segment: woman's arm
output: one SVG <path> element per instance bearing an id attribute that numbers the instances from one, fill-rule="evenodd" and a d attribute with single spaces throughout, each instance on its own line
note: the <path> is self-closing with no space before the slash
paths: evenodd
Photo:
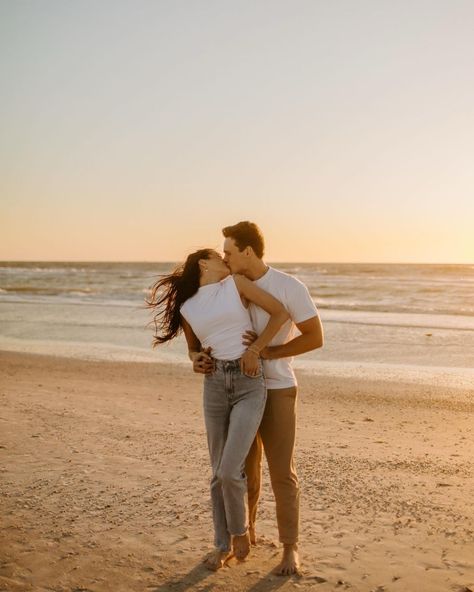
<path id="1" fill-rule="evenodd" d="M 266 346 L 276 334 L 283 324 L 291 317 L 281 302 L 257 286 L 251 281 L 241 275 L 234 275 L 234 281 L 241 296 L 265 310 L 270 316 L 267 325 L 263 331 L 248 349 L 243 358 L 244 365 L 243 369 L 245 373 L 250 373 L 245 371 L 247 365 L 250 361 L 251 356 L 247 355 L 253 353 L 257 359 L 262 349 Z M 256 359 L 257 364 L 251 364 L 254 368 L 259 365 Z"/>
<path id="2" fill-rule="evenodd" d="M 191 361 L 195 361 L 194 360 L 195 355 L 199 353 L 201 349 L 201 344 L 199 340 L 192 329 L 190 325 L 181 314 L 181 322 L 184 334 L 187 342 L 188 348 L 188 355 Z"/>
<path id="3" fill-rule="evenodd" d="M 211 348 L 207 348 L 203 350 L 200 342 L 189 324 L 181 314 L 181 322 L 188 346 L 188 355 L 193 364 L 193 370 L 198 373 L 205 374 L 211 374 L 214 370 L 214 361 L 211 356 Z"/>

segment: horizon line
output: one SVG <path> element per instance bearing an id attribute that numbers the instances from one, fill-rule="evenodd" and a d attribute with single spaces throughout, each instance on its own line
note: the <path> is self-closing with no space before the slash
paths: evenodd
<path id="1" fill-rule="evenodd" d="M 301 261 L 295 260 L 291 261 L 276 260 L 267 262 L 270 264 L 328 264 L 333 265 L 337 264 L 350 265 L 441 265 L 464 266 L 474 265 L 474 261 L 462 263 L 456 262 L 429 262 L 419 261 L 417 262 L 391 261 Z M 182 260 L 121 260 L 75 259 L 0 259 L 0 264 L 5 263 L 98 263 L 128 263 L 153 264 L 178 263 Z"/>

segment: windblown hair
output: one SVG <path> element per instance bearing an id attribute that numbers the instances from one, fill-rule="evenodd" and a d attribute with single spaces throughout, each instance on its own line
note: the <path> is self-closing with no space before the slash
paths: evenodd
<path id="1" fill-rule="evenodd" d="M 150 299 L 146 300 L 147 308 L 153 309 L 157 311 L 152 320 L 155 326 L 155 332 L 153 342 L 153 347 L 171 340 L 179 334 L 182 329 L 180 307 L 199 290 L 200 282 L 200 273 L 199 260 L 208 259 L 214 251 L 210 249 L 201 249 L 189 255 L 184 264 L 180 265 L 170 274 L 160 276 L 159 280 L 152 286 Z"/>
<path id="2" fill-rule="evenodd" d="M 222 229 L 223 236 L 234 239 L 236 245 L 241 252 L 248 246 L 252 247 L 255 254 L 260 260 L 264 254 L 264 240 L 263 235 L 259 227 L 254 223 L 247 221 L 242 221 L 232 226 L 228 226 Z"/>

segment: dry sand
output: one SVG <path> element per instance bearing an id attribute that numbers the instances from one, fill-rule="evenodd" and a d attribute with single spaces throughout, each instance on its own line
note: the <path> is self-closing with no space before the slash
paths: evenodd
<path id="1" fill-rule="evenodd" d="M 301 535 L 302 577 L 282 578 L 270 574 L 279 556 L 273 501 L 266 473 L 258 526 L 262 539 L 247 561 L 210 574 L 200 562 L 213 543 L 208 490 L 209 469 L 201 409 L 201 377 L 180 366 L 130 363 L 93 362 L 5 352 L 1 356 L 1 501 L 2 505 L 0 590 L 152 592 L 192 590 L 265 592 L 274 590 L 445 591 L 474 589 L 474 390 L 389 381 L 300 375 L 299 423 L 297 463 L 302 488 Z"/>

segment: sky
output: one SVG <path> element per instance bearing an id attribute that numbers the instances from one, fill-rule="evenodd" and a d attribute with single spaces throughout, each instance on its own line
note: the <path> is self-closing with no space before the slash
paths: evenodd
<path id="1" fill-rule="evenodd" d="M 221 227 L 249 219 L 259 224 L 265 236 L 267 261 L 474 263 L 474 2 L 470 0 L 215 0 L 185 1 L 135 0 L 0 0 L 0 260 L 178 261 L 198 247 L 222 247 Z"/>

